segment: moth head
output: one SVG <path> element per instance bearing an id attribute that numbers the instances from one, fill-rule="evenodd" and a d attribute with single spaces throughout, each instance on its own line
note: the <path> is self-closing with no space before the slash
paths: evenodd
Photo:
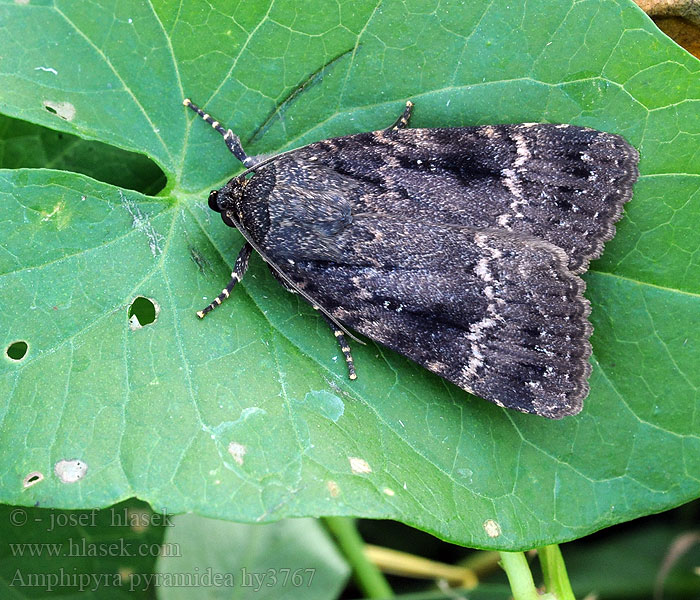
<path id="1" fill-rule="evenodd" d="M 225 186 L 218 190 L 212 190 L 209 195 L 208 201 L 208 205 L 210 209 L 216 212 L 223 213 L 229 210 L 234 210 L 242 198 L 243 194 L 243 190 L 248 180 L 235 178 L 228 182 Z"/>
<path id="2" fill-rule="evenodd" d="M 216 212 L 221 212 L 221 209 L 218 203 L 218 190 L 212 190 L 209 195 L 208 201 L 208 205 L 210 209 Z"/>
<path id="3" fill-rule="evenodd" d="M 211 191 L 208 200 L 208 204 L 210 209 L 221 214 L 222 219 L 226 225 L 236 228 L 236 224 L 232 221 L 231 216 L 238 215 L 238 221 L 242 218 L 240 212 L 243 201 L 243 190 L 248 180 L 235 178 L 228 182 L 225 186 L 218 190 Z"/>

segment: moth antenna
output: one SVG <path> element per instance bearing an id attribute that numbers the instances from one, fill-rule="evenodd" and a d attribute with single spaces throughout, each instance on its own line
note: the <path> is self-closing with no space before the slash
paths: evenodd
<path id="1" fill-rule="evenodd" d="M 247 167 L 251 167 L 254 161 L 252 157 L 248 156 L 243 149 L 239 137 L 230 129 L 224 129 L 218 120 L 216 120 L 194 103 L 189 98 L 183 99 L 183 105 L 191 109 L 196 113 L 215 130 L 222 135 L 227 147 L 235 157 Z"/>
<path id="2" fill-rule="evenodd" d="M 282 157 L 297 151 L 297 149 L 292 149 L 275 155 L 254 164 L 246 165 L 248 168 L 236 177 L 239 181 L 252 172 L 257 171 L 259 168 L 275 161 Z M 407 101 L 402 115 L 397 119 L 395 123 L 390 126 L 386 131 L 393 131 L 404 128 L 408 125 L 414 105 L 414 103 L 410 101 Z M 197 114 L 201 114 L 200 110 Z"/>
<path id="3" fill-rule="evenodd" d="M 234 156 L 248 168 L 236 177 L 240 181 L 247 175 L 261 167 L 271 163 L 286 155 L 296 152 L 297 148 L 279 153 L 261 161 L 255 162 L 253 157 L 248 156 L 243 149 L 239 137 L 233 133 L 230 129 L 227 130 L 222 127 L 219 121 L 214 120 L 209 114 L 205 112 L 188 98 L 183 100 L 183 105 L 193 110 L 224 137 L 225 143 Z M 403 113 L 395 123 L 386 130 L 394 130 L 401 129 L 407 126 L 411 116 L 414 105 L 412 101 L 407 101 Z M 354 338 L 351 334 L 347 334 Z"/>
<path id="4" fill-rule="evenodd" d="M 406 102 L 404 110 L 402 114 L 391 126 L 386 129 L 386 131 L 393 131 L 397 130 L 402 129 L 408 126 L 412 113 L 414 103 L 409 100 Z"/>
<path id="5" fill-rule="evenodd" d="M 332 331 L 344 356 L 347 367 L 349 379 L 353 380 L 357 379 L 356 371 L 354 366 L 354 362 L 352 356 L 351 351 L 345 339 L 343 332 L 335 326 L 333 322 L 328 319 L 326 315 L 322 313 L 323 317 L 331 328 Z"/>
<path id="6" fill-rule="evenodd" d="M 260 168 L 277 160 L 282 157 L 294 153 L 299 149 L 292 149 L 287 151 L 282 152 L 256 163 L 248 168 L 237 176 L 236 177 L 237 180 L 240 181 L 247 175 L 258 170 Z"/>

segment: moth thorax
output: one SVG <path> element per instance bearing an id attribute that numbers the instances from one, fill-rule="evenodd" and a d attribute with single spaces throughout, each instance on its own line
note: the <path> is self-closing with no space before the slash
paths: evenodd
<path id="1" fill-rule="evenodd" d="M 234 201 L 236 218 L 258 243 L 262 243 L 270 227 L 269 206 L 270 195 L 275 183 L 274 176 L 270 177 L 269 169 L 265 169 L 262 173 L 258 173 L 241 183 Z"/>

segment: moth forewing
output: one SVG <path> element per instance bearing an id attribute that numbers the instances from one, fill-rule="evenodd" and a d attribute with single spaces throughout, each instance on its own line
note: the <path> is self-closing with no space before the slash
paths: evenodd
<path id="1" fill-rule="evenodd" d="M 286 288 L 298 292 L 327 315 L 354 378 L 354 365 L 340 322 L 408 357 L 464 389 L 504 407 L 556 419 L 579 412 L 588 390 L 591 325 L 583 280 L 579 276 L 611 237 L 637 177 L 638 152 L 620 136 L 572 125 L 526 124 L 430 129 L 406 129 L 412 104 L 389 129 L 320 141 L 261 161 L 245 154 L 236 135 L 189 101 L 184 102 L 222 135 L 232 153 L 249 168 L 217 192 L 210 204 L 229 225 L 239 228 L 247 240 L 224 296 L 228 297 L 247 264 L 246 252 L 256 248 Z"/>

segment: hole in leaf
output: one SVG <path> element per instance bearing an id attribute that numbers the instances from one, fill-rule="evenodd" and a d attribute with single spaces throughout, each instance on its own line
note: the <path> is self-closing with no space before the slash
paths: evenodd
<path id="1" fill-rule="evenodd" d="M 23 481 L 23 486 L 25 489 L 43 481 L 44 477 L 42 473 L 38 471 L 34 471 L 26 475 Z"/>
<path id="2" fill-rule="evenodd" d="M 58 116 L 62 119 L 68 121 L 72 121 L 75 117 L 76 111 L 75 107 L 71 102 L 61 101 L 63 102 L 48 100 L 44 100 L 42 104 L 47 111 Z"/>
<path id="3" fill-rule="evenodd" d="M 159 309 L 158 305 L 150 299 L 140 296 L 134 300 L 129 308 L 128 314 L 129 320 L 129 327 L 133 330 L 139 329 L 147 325 L 152 323 L 156 320 Z"/>
<path id="4" fill-rule="evenodd" d="M 64 132 L 57 132 L 41 126 L 0 115 L 0 129 L 3 133 L 3 144 L 4 152 L 0 152 L 0 168 L 39 168 L 46 167 L 85 174 L 93 178 L 120 188 L 133 190 L 152 196 L 156 195 L 166 186 L 166 178 L 163 172 L 154 162 L 143 155 L 119 149 L 101 142 L 85 140 Z M 33 146 L 41 146 L 41 151 L 27 151 L 28 140 L 34 138 L 41 140 Z M 45 110 L 56 115 L 56 107 L 46 105 Z"/>
<path id="5" fill-rule="evenodd" d="M 15 361 L 19 361 L 23 359 L 27 353 L 28 349 L 28 344 L 24 341 L 17 341 L 12 343 L 7 347 L 6 352 L 7 356 L 11 359 Z"/>

